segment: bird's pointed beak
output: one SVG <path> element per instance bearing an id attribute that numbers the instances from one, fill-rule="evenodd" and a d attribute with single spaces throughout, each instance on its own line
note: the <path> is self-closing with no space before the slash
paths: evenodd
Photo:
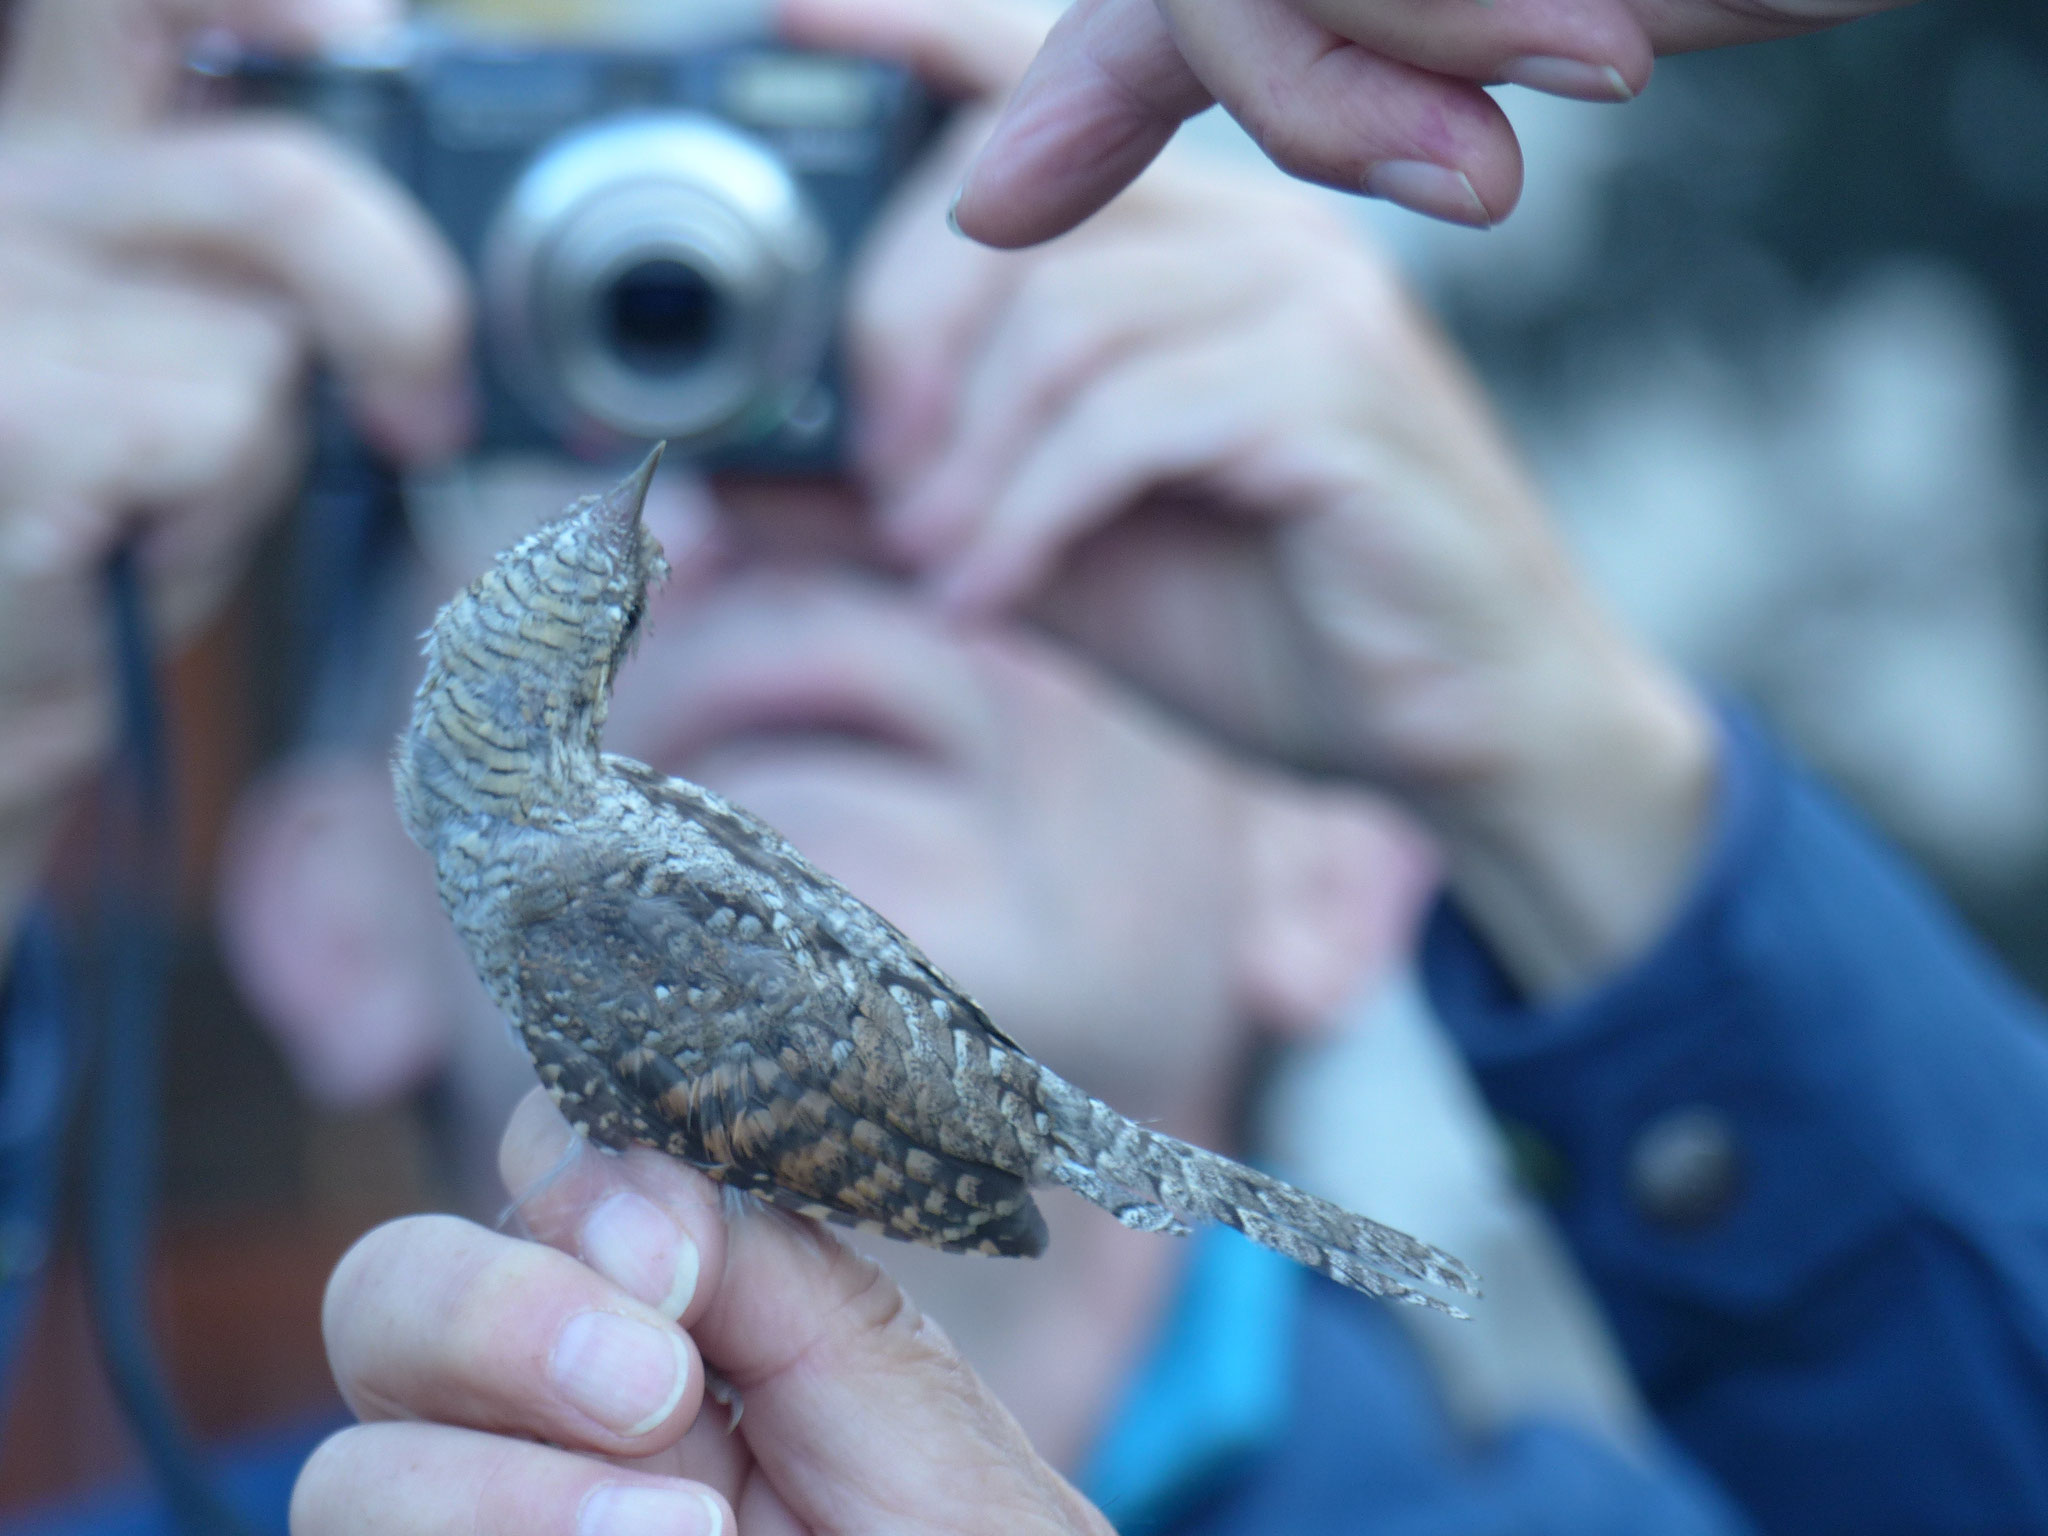
<path id="1" fill-rule="evenodd" d="M 667 446 L 664 441 L 657 443 L 635 470 L 602 497 L 598 511 L 600 519 L 621 534 L 627 533 L 638 524 L 649 488 Z"/>

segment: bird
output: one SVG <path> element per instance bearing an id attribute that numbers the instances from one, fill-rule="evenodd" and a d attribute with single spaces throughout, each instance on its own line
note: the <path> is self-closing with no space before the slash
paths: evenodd
<path id="1" fill-rule="evenodd" d="M 424 639 L 425 670 L 392 762 L 397 804 L 410 837 L 433 858 L 439 895 L 481 979 L 527 1051 L 547 1092 L 580 1136 L 609 1151 L 651 1145 L 776 1208 L 945 1251 L 1031 1257 L 1048 1238 L 1033 1188 L 1065 1186 L 1135 1230 L 1181 1235 L 1215 1221 L 1356 1291 L 1464 1315 L 1435 1291 L 1477 1295 L 1476 1276 L 1452 1255 L 1231 1159 L 1135 1122 L 1037 1062 L 902 932 L 803 856 L 768 825 L 709 789 L 601 749 L 612 682 L 669 567 L 640 514 L 661 446 L 609 493 L 585 496 L 511 547 L 439 612 Z"/>

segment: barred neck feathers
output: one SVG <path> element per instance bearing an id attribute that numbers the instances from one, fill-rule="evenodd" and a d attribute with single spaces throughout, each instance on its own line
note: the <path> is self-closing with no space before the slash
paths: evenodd
<path id="1" fill-rule="evenodd" d="M 526 820 L 539 808 L 575 803 L 596 784 L 599 744 L 615 670 L 630 647 L 644 610 L 648 585 L 667 575 L 659 546 L 639 521 L 642 503 L 660 453 L 658 448 L 634 474 L 603 497 L 587 497 L 498 557 L 493 567 L 440 611 L 425 641 L 426 670 L 393 766 L 401 809 L 414 840 L 431 847 L 442 822 L 484 815 Z"/>

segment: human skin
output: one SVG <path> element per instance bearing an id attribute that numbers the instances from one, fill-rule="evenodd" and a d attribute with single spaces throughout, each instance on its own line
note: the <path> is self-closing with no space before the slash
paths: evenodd
<path id="1" fill-rule="evenodd" d="M 1538 996 L 1585 987 L 1632 956 L 1660 929 L 1691 867 L 1713 773 L 1713 733 L 1695 693 L 1607 615 L 1566 559 L 1527 476 L 1458 359 L 1408 297 L 1383 259 L 1329 212 L 1282 183 L 1165 163 L 1092 224 L 1021 260 L 949 238 L 910 200 L 871 244 L 854 313 L 855 354 L 870 401 L 865 464 L 883 540 L 960 623 L 1024 615 L 1192 723 L 1257 759 L 1384 791 L 1437 835 L 1454 892 L 1517 980 Z"/>
<path id="2" fill-rule="evenodd" d="M 1508 217 L 1520 195 L 1523 164 L 1511 125 L 1482 87 L 1504 81 L 1590 102 L 1624 103 L 1647 87 L 1655 55 L 1790 36 L 1895 7 L 1904 0 L 1208 0 L 1079 0 L 1063 16 L 1003 112 L 988 148 L 966 177 L 953 214 L 969 238 L 1013 248 L 1053 238 L 1099 210 L 1155 157 L 1185 119 L 1220 102 L 1282 170 L 1307 181 L 1382 198 L 1447 221 L 1484 227 Z"/>
<path id="3" fill-rule="evenodd" d="M 189 635 L 219 606 L 264 520 L 289 498 L 302 437 L 298 387 L 316 352 L 337 370 L 362 428 L 400 461 L 419 464 L 454 451 L 464 435 L 466 304 L 455 263 L 400 191 L 308 131 L 278 122 L 170 123 L 165 115 L 187 11 L 162 0 L 28 0 L 15 10 L 0 97 L 0 571 L 0 920 L 10 932 L 68 802 L 108 749 L 111 721 L 101 568 L 119 542 L 136 540 L 155 629 L 167 648 Z M 210 11 L 289 46 L 345 37 L 384 19 L 372 0 L 242 0 Z"/>
<path id="4" fill-rule="evenodd" d="M 414 1217 L 373 1231 L 344 1258 L 329 1288 L 325 1326 L 336 1380 L 364 1423 L 326 1441 L 300 1476 L 291 1511 L 294 1536 L 340 1536 L 358 1531 L 576 1533 L 580 1536 L 698 1536 L 736 1529 L 750 1536 L 808 1533 L 1016 1531 L 1066 1536 L 1109 1532 L 1108 1523 L 1035 1454 L 1014 1421 L 934 1326 L 879 1268 L 816 1225 L 770 1213 L 729 1224 L 711 1181 L 656 1153 L 602 1157 L 577 1140 L 538 1092 L 515 1114 L 502 1151 L 508 1187 L 540 1190 L 523 1208 L 545 1248 L 442 1217 Z M 702 1406 L 705 1361 L 741 1392 L 745 1410 L 736 1429 L 717 1405 Z"/>

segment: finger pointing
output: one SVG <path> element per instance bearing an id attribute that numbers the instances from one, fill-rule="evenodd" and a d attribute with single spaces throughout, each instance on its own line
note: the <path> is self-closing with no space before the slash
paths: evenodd
<path id="1" fill-rule="evenodd" d="M 1154 159 L 1184 120 L 1209 107 L 1215 98 L 1185 61 L 1153 0 L 1078 0 L 1054 28 L 1001 115 L 987 145 L 968 174 L 953 212 L 956 225 L 971 238 L 1002 249 L 1033 245 L 1066 231 L 1103 207 Z"/>

